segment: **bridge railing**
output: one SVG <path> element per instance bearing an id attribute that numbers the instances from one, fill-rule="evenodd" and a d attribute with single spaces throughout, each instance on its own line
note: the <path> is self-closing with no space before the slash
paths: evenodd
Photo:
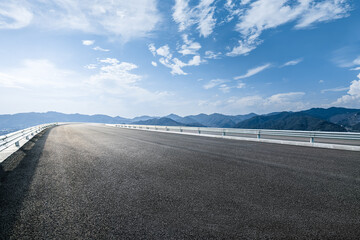
<path id="1" fill-rule="evenodd" d="M 227 138 L 246 138 L 247 140 L 267 142 L 274 142 L 297 145 L 312 146 L 331 148 L 354 150 L 360 151 L 360 133 L 348 132 L 335 132 L 313 131 L 282 130 L 256 129 L 219 128 L 197 127 L 169 126 L 142 125 L 120 124 L 113 124 L 113 126 L 125 128 L 130 128 L 146 130 L 154 130 L 196 134 L 203 135 L 212 135 Z"/>
<path id="2" fill-rule="evenodd" d="M 0 152 L 1 152 L 11 146 L 14 146 L 19 147 L 20 145 L 20 141 L 24 140 L 24 139 L 28 140 L 40 132 L 45 129 L 56 125 L 56 123 L 52 123 L 48 124 L 44 124 L 31 127 L 21 130 L 15 132 L 0 136 Z"/>

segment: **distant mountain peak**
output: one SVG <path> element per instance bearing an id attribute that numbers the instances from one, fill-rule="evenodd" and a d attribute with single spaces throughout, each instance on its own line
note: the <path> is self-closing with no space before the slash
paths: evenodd
<path id="1" fill-rule="evenodd" d="M 50 111 L 42 113 L 30 112 L 26 113 L 8 114 L 0 115 L 0 130 L 5 129 L 21 129 L 40 124 L 52 122 L 85 122 L 118 124 L 123 123 L 127 124 L 143 122 L 143 124 L 152 123 L 158 125 L 165 125 L 209 127 L 231 128 L 235 127 L 250 128 L 292 129 L 303 130 L 350 131 L 360 131 L 360 109 L 352 109 L 337 107 L 331 107 L 329 108 L 313 108 L 297 112 L 285 111 L 259 115 L 252 113 L 241 115 L 227 115 L 219 113 L 191 115 L 183 117 L 176 114 L 172 113 L 164 117 L 156 117 L 144 115 L 130 119 L 118 116 L 114 117 L 108 116 L 103 114 L 87 115 L 77 113 L 71 114 L 66 114 L 54 111 Z"/>

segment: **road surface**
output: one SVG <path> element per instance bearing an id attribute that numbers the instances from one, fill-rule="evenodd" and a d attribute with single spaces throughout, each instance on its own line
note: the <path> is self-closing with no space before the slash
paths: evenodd
<path id="1" fill-rule="evenodd" d="M 42 133 L 33 139 L 0 166 L 0 239 L 267 239 L 271 238 L 324 239 L 332 238 L 355 239 L 360 235 L 360 153 L 356 152 L 232 140 L 116 128 L 103 125 L 74 124 L 55 127 Z"/>

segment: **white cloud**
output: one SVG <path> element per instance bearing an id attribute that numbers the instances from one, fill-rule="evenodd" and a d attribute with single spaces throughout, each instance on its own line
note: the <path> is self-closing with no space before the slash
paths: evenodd
<path id="1" fill-rule="evenodd" d="M 354 67 L 356 68 L 352 68 L 349 70 L 355 71 L 359 71 L 360 69 L 360 67 Z"/>
<path id="2" fill-rule="evenodd" d="M 276 111 L 293 111 L 305 109 L 307 105 L 302 100 L 305 95 L 305 92 L 290 92 L 288 93 L 283 93 L 275 94 L 265 98 L 259 95 L 248 96 L 242 97 L 232 97 L 223 103 L 223 108 L 229 111 L 243 112 L 244 113 L 253 112 L 255 108 L 259 112 L 266 113 Z"/>
<path id="3" fill-rule="evenodd" d="M 229 13 L 229 15 L 225 17 L 225 22 L 229 22 L 233 20 L 235 16 L 239 16 L 243 13 L 244 9 L 239 7 L 236 7 L 236 4 L 231 0 L 227 0 L 225 4 L 224 3 L 224 7 Z M 244 5 L 242 2 L 239 4 Z"/>
<path id="4" fill-rule="evenodd" d="M 178 52 L 181 53 L 183 55 L 196 55 L 198 50 L 202 47 L 201 46 L 198 42 L 193 42 L 193 41 L 188 39 L 188 35 L 187 34 L 183 34 L 183 40 L 185 44 L 184 43 L 181 47 L 181 50 Z"/>
<path id="5" fill-rule="evenodd" d="M 199 66 L 203 61 L 201 59 L 199 55 L 194 56 L 191 60 L 190 60 L 186 66 Z"/>
<path id="6" fill-rule="evenodd" d="M 350 85 L 349 89 L 346 95 L 341 96 L 343 97 L 338 98 L 336 102 L 332 103 L 335 105 L 349 107 L 358 107 L 360 106 L 360 74 L 358 74 L 357 77 L 359 80 L 353 80 Z"/>
<path id="7" fill-rule="evenodd" d="M 157 63 L 153 61 L 150 63 L 155 67 L 157 67 Z"/>
<path id="8" fill-rule="evenodd" d="M 153 55 L 154 56 L 156 56 L 156 49 L 154 44 L 152 43 L 148 45 L 148 47 L 150 51 Z"/>
<path id="9" fill-rule="evenodd" d="M 118 87 L 130 87 L 142 78 L 138 75 L 131 73 L 132 70 L 138 67 L 134 64 L 125 62 L 121 62 L 114 58 L 108 58 L 99 61 L 105 65 L 100 67 L 100 71 L 96 74 L 91 76 L 88 82 L 93 85 L 100 86 L 100 89 L 118 89 Z"/>
<path id="10" fill-rule="evenodd" d="M 358 50 L 356 47 L 352 46 L 344 46 L 333 51 L 331 60 L 339 67 L 344 68 L 352 68 L 349 70 L 355 70 L 360 64 L 360 56 L 354 58 L 354 52 L 357 52 Z"/>
<path id="11" fill-rule="evenodd" d="M 173 9 L 173 15 L 172 15 L 175 22 L 177 22 L 179 25 L 179 31 L 183 31 L 188 27 L 193 24 L 192 15 L 191 11 L 189 7 L 189 0 L 176 0 Z"/>
<path id="12" fill-rule="evenodd" d="M 121 62 L 115 58 L 107 58 L 105 59 L 100 59 L 99 64 L 100 66 L 98 72 L 92 75 L 83 82 L 85 88 L 87 88 L 90 95 L 100 96 L 103 98 L 108 98 L 123 99 L 126 101 L 130 101 L 138 103 L 142 102 L 155 101 L 164 97 L 169 96 L 169 93 L 162 91 L 152 92 L 139 86 L 143 77 L 132 72 L 139 67 L 133 63 L 125 62 Z"/>
<path id="13" fill-rule="evenodd" d="M 104 1 L 92 0 L 85 1 L 79 0 L 54 0 L 42 1 L 24 0 L 22 1 L 12 1 L 0 4 L 0 28 L 20 28 L 25 27 L 31 24 L 50 29 L 62 29 L 79 30 L 87 33 L 91 33 L 114 36 L 120 36 L 122 40 L 128 41 L 129 39 L 148 36 L 155 28 L 158 23 L 160 22 L 161 18 L 156 6 L 157 0 L 140 0 L 124 1 L 102 0 Z"/>
<path id="14" fill-rule="evenodd" d="M 241 0 L 241 4 L 244 5 L 245 5 L 251 2 L 251 0 Z"/>
<path id="15" fill-rule="evenodd" d="M 48 60 L 44 59 L 31 59 L 23 61 L 22 66 L 6 71 L 0 71 L 0 86 L 4 87 L 19 88 L 31 90 L 36 89 L 44 89 L 51 92 L 54 89 L 61 90 L 66 97 L 68 90 L 82 95 L 101 94 L 105 93 L 110 94 L 121 94 L 121 97 L 128 97 L 138 101 L 143 101 L 154 99 L 161 95 L 162 96 L 166 95 L 165 92 L 151 92 L 138 86 L 143 76 L 132 73 L 132 71 L 138 68 L 134 63 L 122 62 L 115 58 L 108 58 L 104 59 L 100 59 L 97 64 L 90 64 L 86 66 L 89 69 L 98 69 L 92 76 L 79 75 L 77 72 L 59 68 L 55 64 Z"/>
<path id="16" fill-rule="evenodd" d="M 198 17 L 199 17 L 197 30 L 198 29 L 201 37 L 202 36 L 207 37 L 212 33 L 216 23 L 216 19 L 215 21 L 214 16 L 215 7 L 211 6 L 214 2 L 214 0 L 201 0 L 200 3 L 197 8 L 198 8 Z"/>
<path id="17" fill-rule="evenodd" d="M 243 39 L 245 40 L 239 40 L 238 42 L 238 46 L 233 48 L 232 51 L 227 53 L 226 55 L 229 56 L 248 55 L 251 51 L 255 49 L 259 43 L 259 41 L 256 41 L 248 39 Z"/>
<path id="18" fill-rule="evenodd" d="M 225 82 L 226 82 L 226 80 L 220 79 L 215 79 L 211 80 L 207 83 L 204 85 L 203 86 L 204 89 L 210 89 L 215 87 Z"/>
<path id="19" fill-rule="evenodd" d="M 107 59 L 102 59 L 98 61 L 102 63 L 113 64 L 114 65 L 119 63 L 119 61 L 117 59 L 113 58 L 105 58 Z"/>
<path id="20" fill-rule="evenodd" d="M 249 69 L 246 74 L 239 76 L 233 78 L 237 80 L 239 79 L 242 79 L 250 77 L 262 71 L 263 71 L 271 66 L 271 64 L 267 63 L 269 64 L 267 64 L 260 66 L 259 66 L 255 68 Z"/>
<path id="21" fill-rule="evenodd" d="M 347 0 L 326 0 L 318 3 L 314 1 L 313 5 L 308 4 L 305 9 L 302 13 L 298 22 L 295 27 L 298 28 L 305 28 L 311 26 L 315 23 L 338 19 L 348 16 L 348 12 L 350 9 L 349 5 L 346 4 Z M 306 4 L 307 1 L 302 1 Z"/>
<path id="22" fill-rule="evenodd" d="M 98 51 L 109 52 L 110 50 L 109 49 L 105 49 L 98 46 L 95 47 L 91 49 L 94 49 L 92 50 Z"/>
<path id="23" fill-rule="evenodd" d="M 325 89 L 321 90 L 321 93 L 332 92 L 338 92 L 345 91 L 349 90 L 349 87 L 336 87 L 338 88 Z"/>
<path id="24" fill-rule="evenodd" d="M 6 88 L 20 88 L 18 89 L 24 88 L 21 83 L 22 81 L 16 77 L 5 73 L 0 72 L 0 86 Z"/>
<path id="25" fill-rule="evenodd" d="M 27 8 L 26 9 L 26 4 L 22 4 L 18 2 L 11 0 L 6 0 L 8 1 L 4 1 L 0 2 L 0 29 L 19 29 L 28 26 L 32 21 L 34 17 L 33 13 Z"/>
<path id="26" fill-rule="evenodd" d="M 220 84 L 219 90 L 223 92 L 224 93 L 229 93 L 231 88 L 232 87 L 227 86 L 229 85 L 223 84 L 221 86 Z"/>
<path id="27" fill-rule="evenodd" d="M 196 24 L 200 34 L 200 36 L 207 37 L 212 33 L 216 23 L 216 19 L 214 17 L 215 8 L 213 5 L 215 1 L 213 0 L 200 0 L 200 3 L 192 9 L 189 6 L 189 0 L 176 0 L 173 9 L 173 18 L 175 22 L 179 24 L 179 31 L 181 32 L 185 30 L 191 26 Z"/>
<path id="28" fill-rule="evenodd" d="M 246 84 L 240 81 L 240 83 L 239 81 L 237 85 L 236 88 L 241 89 L 246 87 Z"/>
<path id="29" fill-rule="evenodd" d="M 156 50 L 156 52 L 157 54 L 166 58 L 172 58 L 172 54 L 170 53 L 170 49 L 168 45 L 165 45 L 161 47 Z"/>
<path id="30" fill-rule="evenodd" d="M 180 59 L 175 58 L 171 60 L 172 59 L 164 58 L 160 58 L 159 61 L 162 64 L 167 67 L 171 69 L 171 74 L 174 75 L 188 75 L 182 69 L 186 64 L 179 60 Z"/>
<path id="31" fill-rule="evenodd" d="M 199 55 L 195 56 L 186 63 L 183 62 L 177 58 L 169 59 L 171 58 L 160 58 L 159 61 L 165 66 L 171 69 L 171 74 L 176 75 L 187 75 L 187 73 L 182 70 L 183 67 L 192 66 L 196 66 L 200 65 L 203 61 L 201 59 Z"/>
<path id="32" fill-rule="evenodd" d="M 301 58 L 297 59 L 295 59 L 287 62 L 282 65 L 281 67 L 292 66 L 296 65 L 303 61 L 303 59 Z"/>
<path id="33" fill-rule="evenodd" d="M 261 42 L 259 38 L 264 30 L 275 28 L 286 23 L 296 21 L 295 28 L 300 29 L 313 26 L 315 23 L 328 21 L 345 17 L 349 14 L 350 8 L 346 0 L 325 0 L 321 1 L 309 0 L 299 0 L 295 1 L 287 0 L 257 0 L 252 2 L 242 15 L 239 17 L 239 21 L 236 26 L 236 30 L 241 33 L 242 40 L 239 40 L 239 45 L 233 48 L 228 54 L 230 56 L 245 55 L 256 48 Z M 247 4 L 250 1 L 246 1 Z"/>
<path id="34" fill-rule="evenodd" d="M 321 84 L 324 83 L 324 80 L 319 80 L 320 85 Z"/>
<path id="35" fill-rule="evenodd" d="M 271 96 L 265 100 L 265 104 L 269 105 L 274 104 L 282 104 L 293 101 L 294 100 L 298 99 L 306 94 L 303 92 L 290 92 L 288 93 L 284 93 L 276 94 Z"/>
<path id="36" fill-rule="evenodd" d="M 360 56 L 358 57 L 355 59 L 354 58 L 353 64 L 356 65 L 360 65 Z"/>
<path id="37" fill-rule="evenodd" d="M 85 68 L 90 70 L 98 68 L 97 67 L 97 65 L 95 64 L 89 64 L 83 67 L 85 67 Z"/>
<path id="38" fill-rule="evenodd" d="M 57 68 L 52 62 L 46 59 L 28 59 L 23 61 L 20 67 L 14 68 L 1 73 L 0 80 L 0 85 L 5 86 L 9 86 L 26 89 L 31 88 L 45 87 L 60 88 L 64 88 L 72 86 L 77 83 L 73 82 L 71 77 L 78 77 L 76 73 L 72 71 Z"/>
<path id="39" fill-rule="evenodd" d="M 171 69 L 171 74 L 174 75 L 186 75 L 188 74 L 181 69 L 184 67 L 193 66 L 197 66 L 204 62 L 199 55 L 196 55 L 186 63 L 177 58 L 173 58 L 173 56 L 170 51 L 169 45 L 165 45 L 157 49 L 155 48 L 154 44 L 149 44 L 149 49 L 154 55 L 155 56 L 157 55 L 162 56 L 159 60 L 160 63 L 167 67 Z"/>
<path id="40" fill-rule="evenodd" d="M 0 68 L 0 98 L 7 101 L 5 112 L 44 111 L 52 110 L 66 112 L 78 112 L 94 114 L 99 113 L 110 114 L 114 116 L 121 114 L 136 114 L 141 108 L 141 111 L 154 111 L 161 106 L 173 105 L 168 101 L 172 93 L 165 91 L 151 91 L 146 89 L 141 86 L 143 76 L 133 72 L 138 68 L 135 64 L 127 62 L 122 62 L 114 58 L 99 59 L 90 72 L 83 73 L 57 67 L 53 62 L 45 59 L 31 59 L 23 61 L 20 66 L 15 68 L 4 70 Z"/>
<path id="41" fill-rule="evenodd" d="M 82 44 L 86 46 L 88 46 L 93 45 L 95 41 L 93 40 L 82 40 Z"/>
<path id="42" fill-rule="evenodd" d="M 245 88 L 246 84 L 240 81 L 238 83 L 236 86 L 229 86 L 229 85 L 225 83 L 229 81 L 228 80 L 220 79 L 215 79 L 211 80 L 205 84 L 204 83 L 203 88 L 207 90 L 215 87 L 219 87 L 218 89 L 224 93 L 228 93 L 233 88 L 239 88 L 237 89 Z"/>
<path id="43" fill-rule="evenodd" d="M 219 59 L 221 55 L 221 52 L 215 53 L 212 51 L 206 51 L 205 54 L 205 58 L 210 59 Z"/>

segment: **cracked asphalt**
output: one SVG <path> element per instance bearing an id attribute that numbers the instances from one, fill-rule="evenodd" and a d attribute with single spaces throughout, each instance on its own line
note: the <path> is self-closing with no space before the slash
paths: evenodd
<path id="1" fill-rule="evenodd" d="M 55 127 L 41 133 L 0 165 L 0 239 L 358 239 L 360 235 L 360 153 L 356 152 L 232 140 L 117 128 L 108 126 L 91 124 L 71 124 Z"/>

